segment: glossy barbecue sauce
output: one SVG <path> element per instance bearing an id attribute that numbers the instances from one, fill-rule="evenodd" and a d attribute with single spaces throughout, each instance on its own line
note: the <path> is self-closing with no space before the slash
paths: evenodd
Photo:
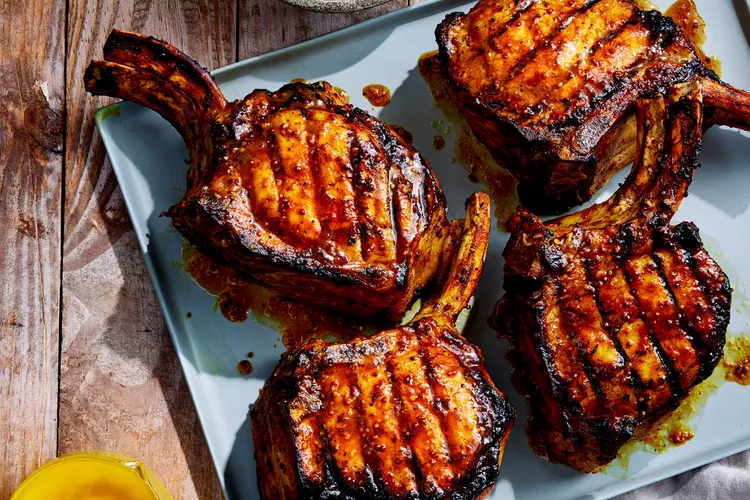
<path id="1" fill-rule="evenodd" d="M 288 299 L 281 295 L 240 277 L 228 267 L 200 253 L 189 244 L 183 243 L 182 257 L 184 270 L 203 288 L 210 294 L 216 296 L 215 307 L 231 322 L 242 322 L 247 320 L 250 310 L 256 320 L 280 331 L 283 343 L 289 350 L 297 347 L 313 336 L 345 340 L 367 333 L 366 328 L 351 321 L 344 320 L 334 314 L 319 310 L 309 305 Z M 241 363 L 237 368 L 241 374 L 247 375 L 252 368 L 251 362 Z"/>
<path id="2" fill-rule="evenodd" d="M 391 100 L 390 90 L 382 84 L 371 84 L 364 87 L 362 91 L 363 96 L 365 97 L 372 106 L 383 107 L 389 104 Z"/>
<path id="3" fill-rule="evenodd" d="M 475 137 L 463 120 L 457 107 L 449 95 L 440 71 L 437 50 L 422 55 L 419 60 L 419 72 L 429 87 L 436 107 L 442 111 L 446 119 L 460 127 L 460 131 L 455 137 L 454 154 L 455 160 L 465 168 L 471 181 L 482 184 L 489 192 L 494 202 L 499 229 L 507 231 L 505 224 L 509 217 L 521 207 L 516 192 L 517 183 L 507 171 L 496 163 L 489 152 Z M 439 151 L 447 145 L 442 135 L 439 140 L 433 139 L 433 147 Z M 433 125 L 442 126 L 442 119 Z M 451 129 L 448 127 L 440 132 L 445 133 Z"/>

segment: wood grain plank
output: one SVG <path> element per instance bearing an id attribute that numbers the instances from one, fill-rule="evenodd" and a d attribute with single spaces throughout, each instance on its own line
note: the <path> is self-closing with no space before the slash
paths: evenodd
<path id="1" fill-rule="evenodd" d="M 238 47 L 240 60 L 298 43 L 386 13 L 408 5 L 407 0 L 394 0 L 369 9 L 352 13 L 332 14 L 310 12 L 278 1 L 258 0 L 239 0 L 238 9 L 239 14 Z"/>
<path id="2" fill-rule="evenodd" d="M 86 95 L 81 77 L 88 61 L 100 57 L 106 37 L 113 27 L 145 33 L 169 41 L 209 68 L 233 63 L 236 53 L 236 4 L 230 0 L 123 0 L 116 2 L 88 0 L 69 0 L 68 35 L 69 52 L 67 78 L 68 112 L 63 255 L 63 324 L 60 400 L 60 453 L 92 448 L 113 450 L 142 460 L 161 478 L 175 499 L 221 498 L 220 487 L 197 416 L 113 173 L 94 123 L 94 111 L 111 100 Z"/>
<path id="3" fill-rule="evenodd" d="M 0 148 L 0 291 L 0 498 L 7 498 L 25 476 L 55 455 L 57 448 L 57 411 L 60 263 L 61 188 L 64 98 L 65 0 L 29 0 L 0 3 Z"/>
<path id="4" fill-rule="evenodd" d="M 64 83 L 64 0 L 29 0 L 0 3 L 0 159 L 0 302 L 0 499 L 8 498 L 20 481 L 40 465 L 55 456 L 57 445 L 57 415 L 62 151 L 63 145 Z"/>

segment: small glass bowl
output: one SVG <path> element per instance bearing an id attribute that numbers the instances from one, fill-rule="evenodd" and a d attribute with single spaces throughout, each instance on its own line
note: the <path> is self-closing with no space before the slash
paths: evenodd
<path id="1" fill-rule="evenodd" d="M 141 463 L 115 453 L 104 451 L 86 451 L 62 456 L 49 462 L 30 475 L 12 495 L 10 500 L 172 500 L 163 484 Z"/>

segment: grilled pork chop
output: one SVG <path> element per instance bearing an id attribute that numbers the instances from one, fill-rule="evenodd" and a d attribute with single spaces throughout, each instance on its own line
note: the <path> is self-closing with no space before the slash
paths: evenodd
<path id="1" fill-rule="evenodd" d="M 484 498 L 495 484 L 505 443 L 516 414 L 509 402 L 495 387 L 484 366 L 481 352 L 457 333 L 454 321 L 473 293 L 482 270 L 490 229 L 489 196 L 478 192 L 469 199 L 463 237 L 440 293 L 429 299 L 415 318 L 406 325 L 345 343 L 331 343 L 316 338 L 296 350 L 285 353 L 252 410 L 252 425 L 259 489 L 264 499 L 331 498 L 361 499 L 374 498 L 408 499 L 427 498 L 464 499 Z"/>
<path id="2" fill-rule="evenodd" d="M 671 89 L 667 104 L 662 96 L 636 104 L 638 152 L 633 170 L 623 186 L 606 202 L 546 223 L 524 209 L 511 218 L 512 235 L 505 251 L 505 295 L 498 305 L 491 321 L 499 334 L 512 340 L 509 358 L 514 366 L 513 383 L 530 405 L 527 432 L 532 449 L 543 458 L 589 473 L 610 462 L 629 439 L 644 437 L 655 424 L 674 410 L 690 389 L 709 376 L 721 358 L 730 314 L 731 296 L 730 281 L 703 248 L 696 226 L 686 221 L 674 227 L 668 223 L 685 195 L 695 169 L 702 132 L 702 110 L 699 81 Z"/>
<path id="3" fill-rule="evenodd" d="M 702 80 L 706 111 L 706 125 L 721 124 L 750 129 L 750 95 L 722 83 L 674 21 L 655 10 L 642 10 L 636 0 L 480 0 L 468 14 L 450 13 L 436 30 L 441 68 L 449 91 L 476 137 L 488 148 L 495 160 L 517 178 L 520 200 L 534 212 L 559 213 L 587 200 L 618 171 L 634 159 L 636 122 L 630 110 L 635 97 L 646 96 L 675 83 Z"/>
<path id="4" fill-rule="evenodd" d="M 256 90 L 241 100 L 227 101 L 208 73 L 187 56 L 164 42 L 131 33 L 114 30 L 104 47 L 104 61 L 93 61 L 84 74 L 88 92 L 131 100 L 156 110 L 177 128 L 187 144 L 191 160 L 184 199 L 167 212 L 176 228 L 201 252 L 227 264 L 239 273 L 283 294 L 355 316 L 400 320 L 415 294 L 432 280 L 437 269 L 446 228 L 445 201 L 438 182 L 426 160 L 389 127 L 367 113 L 345 103 L 327 82 L 287 84 L 276 92 Z"/>

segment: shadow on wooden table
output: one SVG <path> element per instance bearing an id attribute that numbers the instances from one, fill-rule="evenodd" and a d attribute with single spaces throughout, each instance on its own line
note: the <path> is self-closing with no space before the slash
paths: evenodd
<path id="1" fill-rule="evenodd" d="M 115 334 L 104 337 L 114 354 L 135 365 L 139 364 L 150 372 L 148 383 L 157 382 L 159 387 L 140 392 L 140 397 L 147 396 L 153 401 L 143 401 L 143 420 L 150 423 L 163 418 L 162 429 L 153 431 L 163 433 L 160 442 L 165 454 L 148 455 L 164 457 L 164 463 L 148 464 L 165 481 L 167 476 L 175 473 L 174 467 L 186 467 L 199 498 L 205 499 L 221 498 L 219 483 L 189 389 L 186 382 L 142 256 L 133 233 L 129 232 L 120 242 L 113 244 L 113 253 L 125 275 L 117 306 L 109 320 L 109 326 Z M 179 491 L 189 486 L 181 484 L 172 484 L 170 490 L 175 498 L 183 498 Z M 175 440 L 179 442 L 184 458 L 168 456 L 169 452 L 178 449 Z M 146 328 L 133 328 L 138 316 L 145 316 Z M 188 480 L 181 474 L 175 474 L 175 479 Z"/>
<path id="2" fill-rule="evenodd" d="M 165 484 L 175 499 L 190 498 L 213 499 L 222 498 L 220 486 L 192 400 L 118 187 L 100 139 L 92 124 L 88 124 L 94 137 L 89 154 L 99 158 L 100 170 L 80 180 L 81 198 L 91 197 L 85 209 L 78 208 L 72 199 L 66 226 L 66 237 L 63 306 L 64 310 L 60 399 L 60 453 L 96 448 L 112 450 L 144 461 Z"/>

